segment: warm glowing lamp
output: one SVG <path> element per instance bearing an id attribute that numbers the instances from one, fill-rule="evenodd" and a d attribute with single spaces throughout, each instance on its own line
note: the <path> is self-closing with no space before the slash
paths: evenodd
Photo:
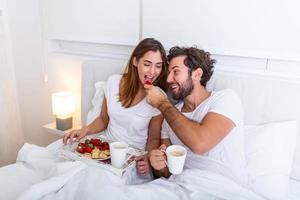
<path id="1" fill-rule="evenodd" d="M 52 106 L 53 114 L 56 115 L 56 129 L 64 131 L 72 128 L 73 124 L 72 115 L 74 113 L 75 109 L 75 100 L 74 95 L 70 92 L 60 92 L 52 94 Z"/>

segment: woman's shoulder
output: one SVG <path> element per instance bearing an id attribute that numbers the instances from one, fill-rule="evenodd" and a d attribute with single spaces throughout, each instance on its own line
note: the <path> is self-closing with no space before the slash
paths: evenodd
<path id="1" fill-rule="evenodd" d="M 120 81 L 122 77 L 123 76 L 119 74 L 115 74 L 110 76 L 109 77 L 106 82 L 106 86 L 105 90 L 106 98 L 108 98 L 109 94 L 114 94 L 117 90 L 118 92 L 119 84 L 120 86 Z"/>

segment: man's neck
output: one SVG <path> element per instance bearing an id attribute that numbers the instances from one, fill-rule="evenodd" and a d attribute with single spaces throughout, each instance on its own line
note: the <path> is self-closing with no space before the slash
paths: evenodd
<path id="1" fill-rule="evenodd" d="M 211 95 L 211 92 L 207 91 L 204 87 L 200 85 L 200 86 L 194 88 L 194 89 L 191 94 L 184 98 L 183 101 L 184 103 L 181 111 L 184 112 L 191 112 L 197 108 L 197 106 L 198 106 Z"/>

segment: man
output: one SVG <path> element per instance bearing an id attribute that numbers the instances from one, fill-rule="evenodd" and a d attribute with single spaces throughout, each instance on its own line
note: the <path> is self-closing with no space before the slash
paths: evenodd
<path id="1" fill-rule="evenodd" d="M 239 98 L 233 91 L 228 89 L 220 91 L 208 91 L 205 87 L 207 83 L 212 75 L 215 61 L 211 59 L 209 53 L 193 47 L 188 48 L 172 47 L 168 56 L 169 68 L 168 66 L 169 74 L 167 79 L 173 98 L 181 102 L 173 106 L 164 94 L 158 88 L 151 86 L 147 86 L 147 94 L 146 98 L 149 103 L 160 110 L 165 118 L 161 134 L 162 142 L 160 149 L 152 150 L 149 155 L 151 164 L 157 177 L 163 176 L 168 178 L 170 174 L 166 165 L 164 149 L 171 144 L 175 144 L 182 145 L 188 149 L 185 168 L 192 169 L 200 169 L 213 171 L 221 174 L 241 184 L 246 184 L 244 145 L 244 141 L 242 129 L 243 125 L 243 109 Z"/>

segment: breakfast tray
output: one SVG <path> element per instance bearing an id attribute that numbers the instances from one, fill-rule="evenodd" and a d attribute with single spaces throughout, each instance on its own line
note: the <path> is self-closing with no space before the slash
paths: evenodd
<path id="1" fill-rule="evenodd" d="M 85 163 L 90 166 L 95 166 L 100 167 L 109 171 L 110 171 L 118 176 L 121 176 L 128 170 L 135 167 L 135 161 L 128 159 L 130 157 L 134 155 L 137 156 L 145 154 L 146 152 L 131 147 L 126 159 L 127 160 L 124 164 L 122 168 L 117 168 L 111 165 L 110 160 L 111 159 L 105 160 L 96 160 L 88 158 L 81 156 L 76 152 L 76 148 L 79 142 L 74 142 L 71 144 L 65 145 L 58 149 L 58 155 L 62 158 L 70 160 L 79 161 L 81 161 Z M 91 137 L 87 137 L 83 138 L 80 142 L 84 141 L 86 139 L 94 138 L 98 138 L 109 143 L 113 142 L 114 141 L 110 141 L 103 137 L 99 136 L 95 136 Z"/>

